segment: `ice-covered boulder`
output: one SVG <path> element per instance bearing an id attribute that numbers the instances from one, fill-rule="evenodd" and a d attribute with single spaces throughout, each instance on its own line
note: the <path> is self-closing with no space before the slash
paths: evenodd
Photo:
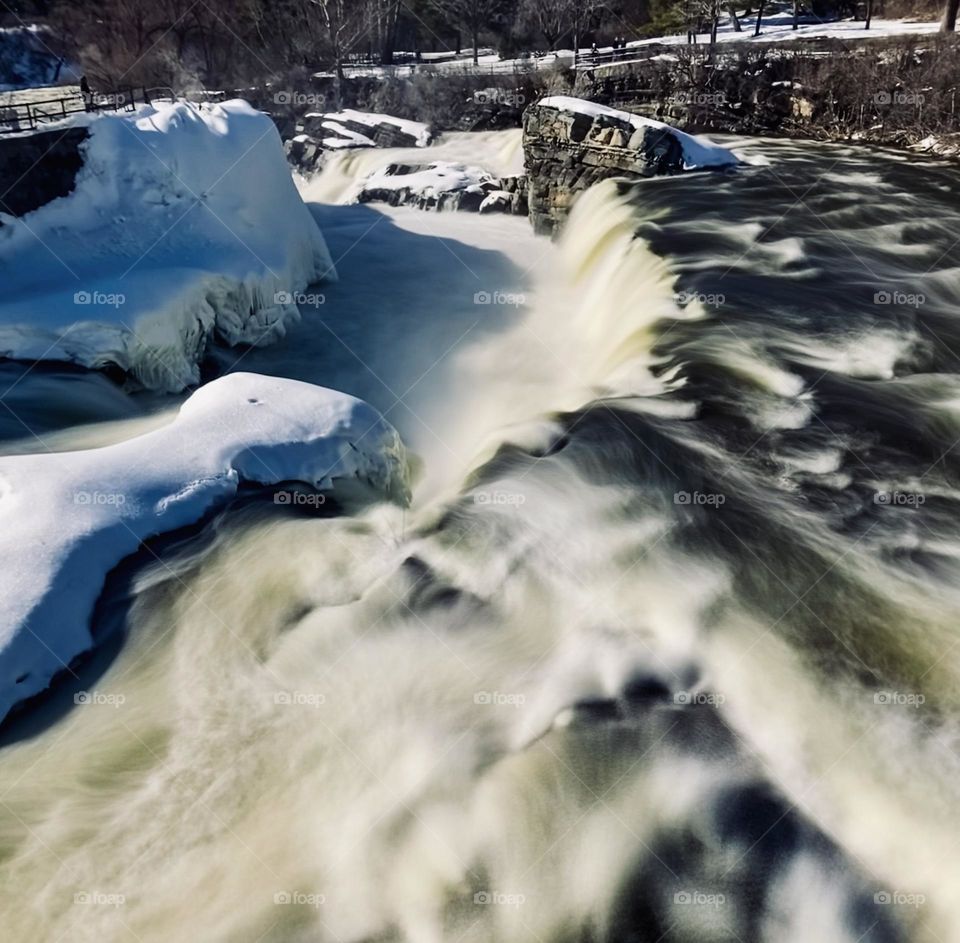
<path id="1" fill-rule="evenodd" d="M 235 496 L 241 484 L 274 485 L 293 481 L 336 494 L 338 483 L 357 478 L 383 497 L 407 500 L 407 469 L 404 449 L 397 433 L 374 408 L 350 396 L 298 381 L 238 373 L 211 382 L 190 396 L 169 425 L 116 445 L 82 451 L 0 457 L 0 521 L 5 539 L 0 544 L 0 721 L 16 703 L 45 690 L 52 678 L 93 645 L 90 618 L 107 574 L 146 539 L 196 523 Z"/>
<path id="2" fill-rule="evenodd" d="M 64 360 L 92 367 L 115 364 L 148 388 L 174 392 L 196 383 L 204 350 L 213 336 L 228 344 L 264 345 L 283 336 L 287 324 L 300 316 L 292 297 L 310 284 L 336 275 L 322 234 L 294 186 L 273 120 L 239 100 L 210 106 L 179 102 L 141 108 L 137 113 L 81 116 L 72 123 L 86 124 L 89 134 L 80 147 L 83 163 L 72 192 L 20 217 L 1 216 L 0 232 L 0 356 L 31 360 Z"/>

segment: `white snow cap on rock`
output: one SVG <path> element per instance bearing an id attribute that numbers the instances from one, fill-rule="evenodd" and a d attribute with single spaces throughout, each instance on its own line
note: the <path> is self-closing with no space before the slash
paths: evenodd
<path id="1" fill-rule="evenodd" d="M 198 363 L 213 332 L 229 344 L 266 344 L 283 336 L 286 324 L 300 316 L 291 296 L 315 282 L 337 276 L 323 236 L 295 188 L 273 120 L 240 101 L 208 106 L 179 102 L 141 108 L 137 113 L 85 116 L 78 121 L 90 127 L 74 191 L 18 219 L 3 215 L 0 241 L 0 355 L 22 359 L 66 360 L 95 368 L 113 362 L 151 389 L 176 392 L 199 381 Z"/>
<path id="2" fill-rule="evenodd" d="M 430 142 L 431 133 L 429 125 L 424 123 L 395 117 L 391 115 L 346 109 L 340 112 L 324 114 L 324 117 L 333 122 L 339 123 L 349 121 L 369 126 L 372 130 L 381 124 L 392 125 L 415 139 L 418 147 L 426 147 Z"/>
<path id="3" fill-rule="evenodd" d="M 89 619 L 108 573 L 147 539 L 194 523 L 235 496 L 241 483 L 276 484 L 291 481 L 334 490 L 345 479 L 359 479 L 386 497 L 407 500 L 407 468 L 404 448 L 395 430 L 374 408 L 354 397 L 299 381 L 238 373 L 213 381 L 192 394 L 169 425 L 115 445 L 75 452 L 0 457 L 0 523 L 5 537 L 0 554 L 0 720 L 17 702 L 43 691 L 56 674 L 93 646 Z"/>
<path id="4" fill-rule="evenodd" d="M 680 141 L 684 156 L 684 165 L 686 169 L 696 169 L 736 165 L 740 161 L 732 151 L 711 141 L 707 137 L 690 135 L 676 129 L 664 123 L 627 112 L 614 109 L 588 100 L 566 96 L 549 96 L 537 102 L 538 106 L 585 115 L 595 118 L 601 116 L 609 117 L 626 123 L 637 129 L 648 127 L 668 130 Z"/>
<path id="5" fill-rule="evenodd" d="M 484 168 L 457 163 L 444 161 L 434 161 L 424 167 L 408 173 L 395 172 L 396 165 L 389 165 L 369 175 L 363 182 L 361 191 L 409 189 L 412 193 L 427 197 L 437 197 L 444 193 L 480 187 L 483 183 L 492 183 L 494 179 Z"/>

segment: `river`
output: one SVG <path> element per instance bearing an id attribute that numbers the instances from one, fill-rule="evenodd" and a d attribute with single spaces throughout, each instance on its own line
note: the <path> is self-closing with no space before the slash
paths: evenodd
<path id="1" fill-rule="evenodd" d="M 303 322 L 273 348 L 212 351 L 205 375 L 242 369 L 308 380 L 365 397 L 396 426 L 416 459 L 413 502 L 310 515 L 242 502 L 196 533 L 162 543 L 110 579 L 98 615 L 107 645 L 77 684 L 105 697 L 77 708 L 68 689 L 6 728 L 0 755 L 0 901 L 5 941 L 99 941 L 518 943 L 763 943 L 960 941 L 958 538 L 960 172 L 949 165 L 848 146 L 727 138 L 750 163 L 736 172 L 600 185 L 581 197 L 558 244 L 533 236 L 525 220 L 339 204 L 378 154 L 344 155 L 305 188 L 341 276 L 303 296 Z M 99 374 L 8 366 L 13 414 L 0 422 L 5 452 L 38 449 L 14 418 L 27 409 L 46 449 L 94 447 L 169 421 L 175 400 L 126 393 Z M 452 136 L 434 152 L 504 167 L 517 160 L 517 136 Z"/>

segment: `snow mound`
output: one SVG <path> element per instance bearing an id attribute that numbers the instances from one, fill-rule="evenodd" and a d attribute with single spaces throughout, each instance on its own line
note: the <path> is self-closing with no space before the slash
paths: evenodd
<path id="1" fill-rule="evenodd" d="M 586 115 L 593 119 L 601 116 L 631 125 L 634 129 L 651 128 L 668 131 L 678 139 L 683 149 L 684 168 L 689 170 L 711 167 L 733 166 L 739 163 L 737 156 L 730 150 L 711 141 L 706 137 L 686 134 L 662 122 L 619 110 L 583 99 L 565 96 L 549 96 L 537 102 L 539 106 L 576 114 Z"/>
<path id="2" fill-rule="evenodd" d="M 272 485 L 292 481 L 327 491 L 345 479 L 360 479 L 385 497 L 407 500 L 406 455 L 397 433 L 374 408 L 350 396 L 299 381 L 238 373 L 211 382 L 191 395 L 168 426 L 112 446 L 75 452 L 0 457 L 0 518 L 5 536 L 0 551 L 0 720 L 17 702 L 43 691 L 56 674 L 93 646 L 89 620 L 108 571 L 137 550 L 141 541 L 194 523 L 235 496 L 241 483 Z"/>
<path id="3" fill-rule="evenodd" d="M 322 235 L 292 181 L 278 133 L 271 119 L 240 100 L 212 106 L 179 102 L 141 108 L 137 113 L 81 117 L 89 131 L 74 192 L 20 218 L 0 217 L 0 355 L 21 359 L 67 360 L 93 368 L 115 363 L 148 388 L 174 392 L 199 382 L 198 362 L 213 335 L 229 344 L 263 345 L 284 336 L 286 325 L 300 316 L 292 295 L 319 280 L 337 277 Z"/>

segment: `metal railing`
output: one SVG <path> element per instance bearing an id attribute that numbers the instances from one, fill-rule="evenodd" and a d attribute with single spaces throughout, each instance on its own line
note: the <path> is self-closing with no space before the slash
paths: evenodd
<path id="1" fill-rule="evenodd" d="M 42 124 L 60 121 L 80 113 L 96 113 L 104 111 L 133 111 L 140 105 L 175 97 L 172 89 L 163 87 L 144 88 L 126 87 L 109 92 L 92 92 L 86 93 L 75 91 L 52 98 L 19 102 L 0 103 L 0 134 L 11 133 L 36 130 Z"/>

